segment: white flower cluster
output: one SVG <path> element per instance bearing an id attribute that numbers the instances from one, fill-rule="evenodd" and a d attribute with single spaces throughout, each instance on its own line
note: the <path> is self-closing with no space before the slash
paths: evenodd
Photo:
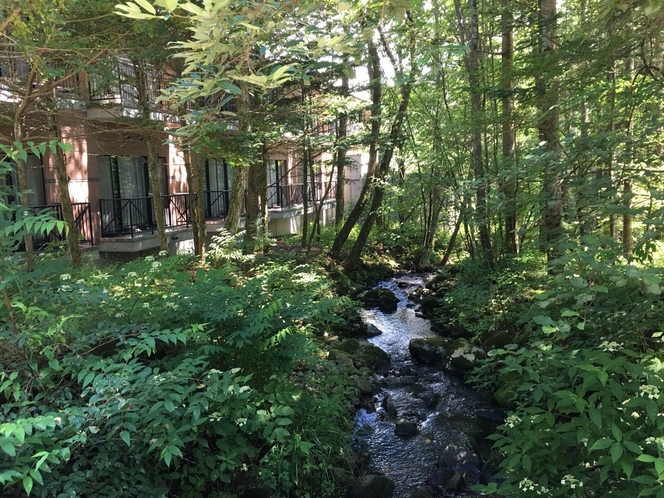
<path id="1" fill-rule="evenodd" d="M 527 478 L 524 478 L 523 480 L 519 482 L 519 489 L 525 491 L 531 491 L 535 490 L 535 486 L 534 482 Z"/>
<path id="2" fill-rule="evenodd" d="M 505 423 L 508 427 L 513 428 L 521 422 L 521 420 L 518 416 L 514 415 L 509 415 L 511 416 L 508 416 Z"/>
<path id="3" fill-rule="evenodd" d="M 565 475 L 561 481 L 561 485 L 565 486 L 569 486 L 572 489 L 579 488 L 583 487 L 583 482 L 577 479 L 573 476 L 569 474 Z"/>
<path id="4" fill-rule="evenodd" d="M 601 348 L 605 351 L 614 352 L 612 351 L 617 351 L 624 346 L 624 344 L 613 341 L 609 342 L 610 341 L 605 341 L 600 344 L 600 348 Z"/>
<path id="5" fill-rule="evenodd" d="M 650 399 L 659 399 L 660 390 L 657 386 L 649 385 L 641 385 L 639 389 L 640 396 L 646 397 L 646 396 Z"/>

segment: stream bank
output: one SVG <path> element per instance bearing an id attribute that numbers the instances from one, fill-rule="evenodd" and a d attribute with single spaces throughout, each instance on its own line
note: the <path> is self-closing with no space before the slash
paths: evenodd
<path id="1" fill-rule="evenodd" d="M 432 331 L 431 323 L 416 310 L 419 293 L 426 283 L 427 275 L 412 274 L 393 278 L 380 283 L 377 288 L 390 291 L 397 298 L 394 304 L 369 302 L 378 306 L 363 310 L 362 317 L 373 336 L 368 339 L 373 346 L 385 352 L 388 360 L 377 363 L 370 392 L 363 388 L 364 401 L 355 413 L 354 440 L 364 475 L 357 480 L 349 492 L 349 497 L 414 498 L 464 496 L 478 496 L 468 488 L 480 482 L 487 482 L 491 477 L 485 468 L 490 446 L 484 439 L 502 422 L 503 414 L 492 404 L 492 395 L 474 391 L 465 386 L 460 378 L 450 374 L 450 350 L 458 346 L 451 340 L 442 338 Z M 421 357 L 416 344 L 434 346 L 420 350 L 433 352 L 433 358 Z M 447 372 L 441 367 L 447 357 Z"/>

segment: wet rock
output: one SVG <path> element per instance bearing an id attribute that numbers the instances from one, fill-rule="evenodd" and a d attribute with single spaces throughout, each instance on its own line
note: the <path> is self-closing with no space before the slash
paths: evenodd
<path id="1" fill-rule="evenodd" d="M 380 348 L 368 342 L 363 342 L 357 351 L 355 351 L 354 356 L 360 356 L 364 361 L 365 365 L 375 372 L 382 373 L 386 372 L 390 364 L 390 358 L 388 354 Z"/>
<path id="2" fill-rule="evenodd" d="M 354 379 L 354 383 L 355 387 L 359 390 L 361 395 L 367 395 L 371 394 L 372 390 L 372 383 L 370 378 L 359 376 Z"/>
<path id="3" fill-rule="evenodd" d="M 431 410 L 435 408 L 437 404 L 440 399 L 440 395 L 429 391 L 423 393 L 419 396 L 421 400 L 425 403 L 426 408 Z"/>
<path id="4" fill-rule="evenodd" d="M 392 498 L 395 487 L 394 483 L 389 479 L 387 477 L 374 475 L 366 475 L 357 478 L 347 493 L 348 498 Z"/>
<path id="5" fill-rule="evenodd" d="M 382 331 L 372 324 L 367 324 L 367 333 L 366 335 L 369 339 L 371 337 L 375 337 L 382 334 Z"/>
<path id="6" fill-rule="evenodd" d="M 427 364 L 434 364 L 442 362 L 444 353 L 450 344 L 450 339 L 442 338 L 434 337 L 436 338 L 422 338 L 412 339 L 409 343 L 409 350 L 412 358 L 417 362 Z"/>
<path id="7" fill-rule="evenodd" d="M 487 331 L 480 334 L 479 339 L 482 345 L 489 349 L 502 348 L 508 344 L 515 343 L 514 334 L 506 330 L 502 330 L 495 324 L 489 327 Z"/>
<path id="8" fill-rule="evenodd" d="M 411 375 L 405 375 L 403 376 L 394 376 L 385 378 L 384 382 L 386 387 L 390 388 L 403 387 L 415 384 L 416 382 L 416 377 Z"/>
<path id="9" fill-rule="evenodd" d="M 484 350 L 472 344 L 466 339 L 457 339 L 449 345 L 448 349 L 443 353 L 443 366 L 444 370 L 453 375 L 462 375 L 473 369 L 478 361 L 486 357 Z"/>
<path id="10" fill-rule="evenodd" d="M 417 491 L 411 495 L 411 498 L 436 498 L 439 496 L 432 487 L 428 486 L 424 486 L 420 488 Z"/>
<path id="11" fill-rule="evenodd" d="M 397 409 L 394 401 L 392 397 L 390 396 L 386 396 L 383 400 L 382 405 L 385 410 L 386 414 L 391 417 L 396 417 L 397 413 Z"/>
<path id="12" fill-rule="evenodd" d="M 423 313 L 427 316 L 431 316 L 436 308 L 440 307 L 440 301 L 436 297 L 432 296 L 426 296 L 421 299 L 420 304 L 420 308 Z"/>
<path id="13" fill-rule="evenodd" d="M 398 287 L 402 289 L 409 287 L 411 284 L 407 283 L 409 282 L 402 281 L 398 281 L 397 284 Z"/>
<path id="14" fill-rule="evenodd" d="M 407 419 L 403 418 L 396 421 L 395 433 L 399 436 L 409 437 L 418 434 L 419 430 L 416 423 Z"/>
<path id="15" fill-rule="evenodd" d="M 331 349 L 328 353 L 328 360 L 335 362 L 338 366 L 348 370 L 355 369 L 352 356 L 348 353 L 342 350 L 338 349 Z"/>
<path id="16" fill-rule="evenodd" d="M 464 328 L 450 323 L 450 318 L 445 316 L 435 316 L 430 319 L 431 326 L 431 330 L 444 337 L 459 338 L 471 338 L 473 334 Z"/>
<path id="17" fill-rule="evenodd" d="M 480 459 L 473 450 L 456 444 L 447 444 L 438 457 L 437 466 L 439 468 L 444 468 L 456 470 L 478 470 L 481 465 Z"/>
<path id="18" fill-rule="evenodd" d="M 359 340 L 356 338 L 352 338 L 350 339 L 346 339 L 342 341 L 337 345 L 337 349 L 338 349 L 351 354 L 358 350 L 360 346 Z"/>
<path id="19" fill-rule="evenodd" d="M 437 493 L 443 493 L 447 490 L 459 491 L 465 487 L 465 472 L 463 471 L 444 468 L 439 468 L 432 473 L 426 481 L 426 484 L 434 489 Z"/>
<path id="20" fill-rule="evenodd" d="M 368 291 L 359 296 L 364 303 L 365 307 L 372 308 L 378 307 L 383 313 L 391 313 L 396 312 L 399 300 L 393 292 L 384 288 L 377 288 Z"/>

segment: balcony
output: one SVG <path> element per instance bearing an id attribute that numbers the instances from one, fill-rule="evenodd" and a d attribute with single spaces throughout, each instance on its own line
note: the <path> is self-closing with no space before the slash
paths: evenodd
<path id="1" fill-rule="evenodd" d="M 133 238 L 155 234 L 157 229 L 154 205 L 152 195 L 147 197 L 104 199 L 100 199 L 101 231 L 102 238 L 128 237 Z M 279 214 L 285 211 L 301 213 L 303 202 L 303 184 L 292 184 L 277 186 L 273 185 L 269 187 L 267 204 L 271 217 L 284 218 Z M 165 225 L 167 231 L 191 227 L 191 197 L 189 193 L 162 195 L 162 201 Z M 223 220 L 227 216 L 231 190 L 207 191 L 204 194 L 205 221 Z M 315 202 L 329 201 L 334 199 L 335 189 L 335 182 L 317 182 L 308 190 L 309 207 Z M 241 214 L 246 214 L 246 200 Z"/>
<path id="2" fill-rule="evenodd" d="M 79 240 L 83 244 L 94 245 L 94 241 L 91 212 L 89 203 L 72 203 L 75 225 Z M 54 230 L 47 234 L 43 234 L 34 237 L 34 241 L 35 247 L 43 247 L 50 243 L 65 241 L 65 231 Z M 60 204 L 50 204 L 46 205 L 41 205 L 31 206 L 30 209 L 34 215 L 48 213 L 58 220 L 63 221 L 62 208 Z"/>

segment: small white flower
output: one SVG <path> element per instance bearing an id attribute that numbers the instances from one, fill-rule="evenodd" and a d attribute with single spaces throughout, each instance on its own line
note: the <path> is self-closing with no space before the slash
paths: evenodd
<path id="1" fill-rule="evenodd" d="M 640 396 L 646 397 L 646 396 L 650 399 L 659 399 L 660 390 L 657 386 L 649 385 L 641 385 L 639 389 Z"/>
<path id="2" fill-rule="evenodd" d="M 147 303 L 143 303 L 142 307 L 145 308 L 149 308 L 150 306 L 150 304 L 146 302 Z"/>
<path id="3" fill-rule="evenodd" d="M 137 277 L 137 273 L 132 271 L 133 272 L 129 272 L 127 275 L 128 278 L 135 278 Z"/>
<path id="4" fill-rule="evenodd" d="M 146 256 L 145 259 L 146 262 L 151 262 L 155 260 L 155 257 L 152 255 L 148 255 L 150 256 Z"/>
<path id="5" fill-rule="evenodd" d="M 161 257 L 165 257 L 168 256 L 168 251 L 164 250 L 161 250 L 158 255 Z"/>
<path id="6" fill-rule="evenodd" d="M 71 275 L 65 273 L 60 275 L 60 279 L 63 281 L 67 281 L 71 279 Z"/>
<path id="7" fill-rule="evenodd" d="M 508 427 L 513 428 L 521 422 L 521 420 L 518 416 L 514 415 L 509 415 L 511 416 L 508 416 L 505 423 Z"/>

